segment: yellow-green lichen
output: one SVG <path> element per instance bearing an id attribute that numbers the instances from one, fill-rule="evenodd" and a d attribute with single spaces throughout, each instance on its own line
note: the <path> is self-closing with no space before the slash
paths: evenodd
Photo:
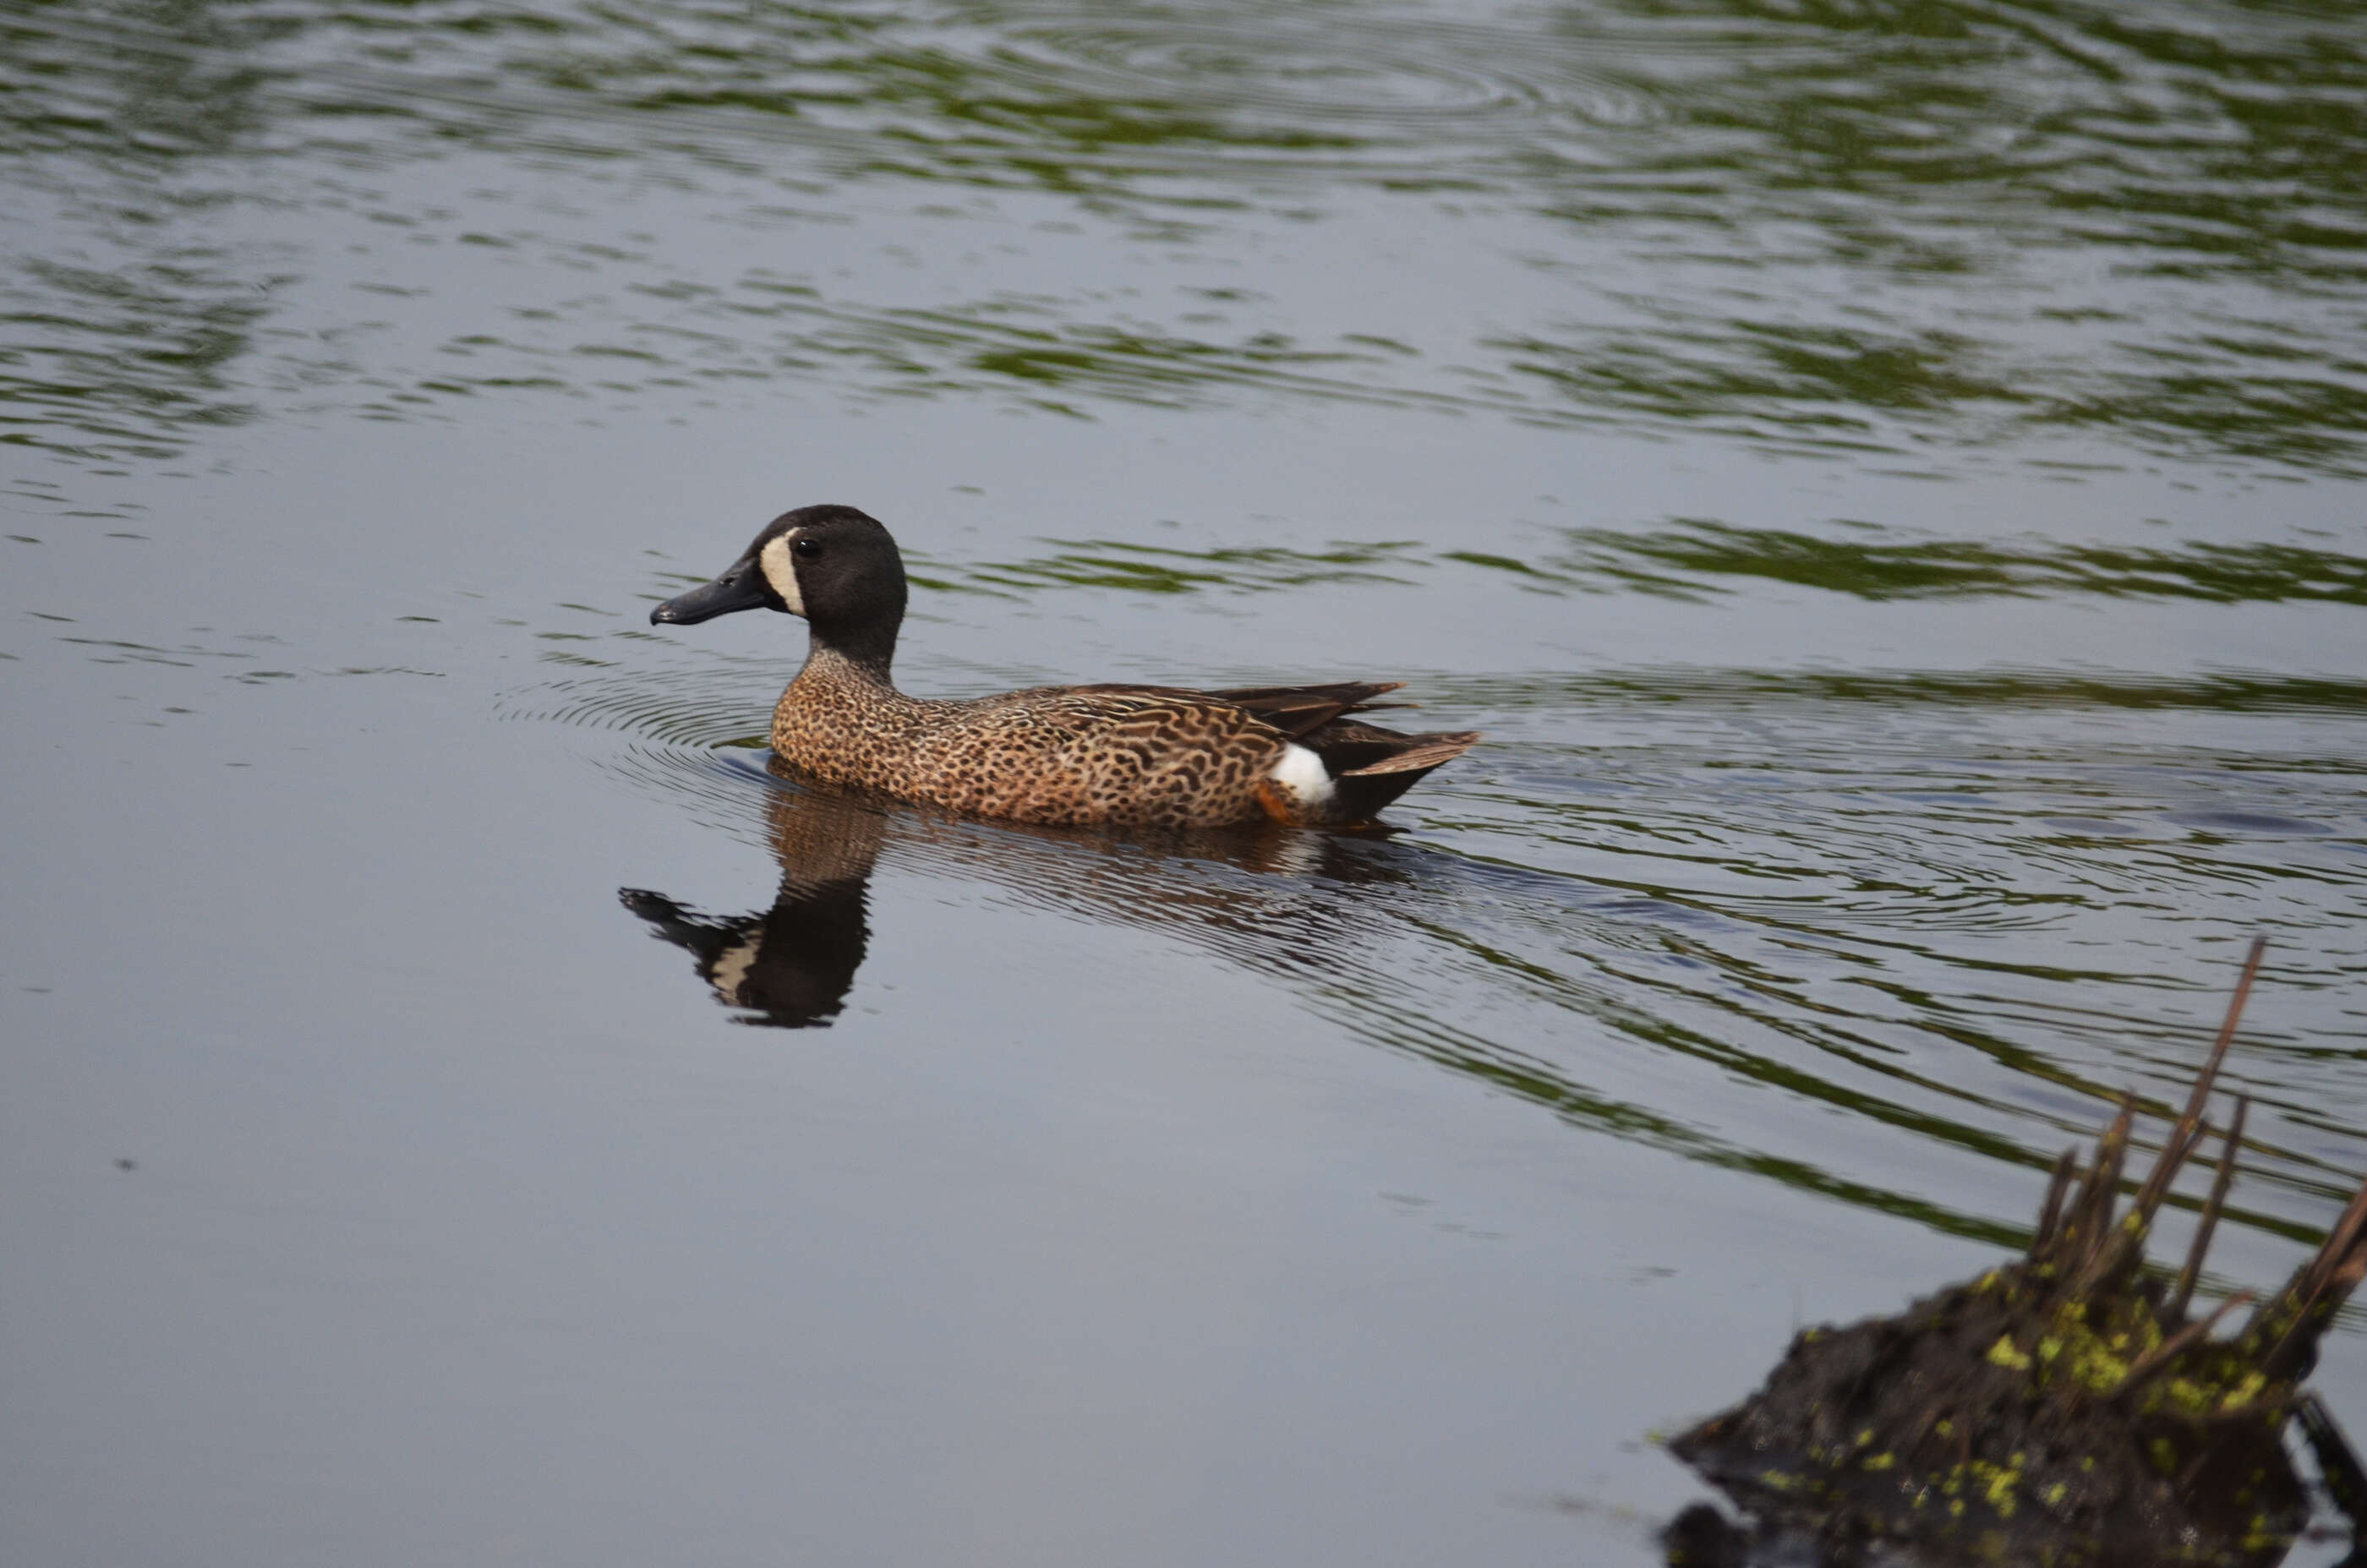
<path id="1" fill-rule="evenodd" d="M 2020 1467 L 2009 1468 L 1975 1461 L 1973 1467 L 1976 1477 L 1982 1482 L 1984 1495 L 1991 1508 L 2003 1517 L 2010 1517 L 2015 1511 L 2021 1475 Z"/>
<path id="2" fill-rule="evenodd" d="M 2267 1377 L 2258 1369 L 2250 1371 L 2223 1394 L 2217 1407 L 2220 1413 L 2229 1413 L 2257 1402 L 2267 1387 Z"/>
<path id="3" fill-rule="evenodd" d="M 2089 1324 L 2083 1305 L 2071 1302 L 2058 1310 L 2054 1319 L 2053 1353 L 2048 1357 L 2050 1376 L 2068 1379 L 2074 1383 L 2097 1393 L 2110 1393 L 2125 1380 L 2132 1357 L 2151 1346 L 2133 1346 L 2130 1325 L 2114 1324 L 2102 1332 Z M 2135 1314 L 2158 1342 L 2158 1330 L 2146 1312 Z"/>

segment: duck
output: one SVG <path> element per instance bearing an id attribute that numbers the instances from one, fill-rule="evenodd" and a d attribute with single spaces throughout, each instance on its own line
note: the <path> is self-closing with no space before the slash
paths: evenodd
<path id="1" fill-rule="evenodd" d="M 744 610 L 767 609 L 806 620 L 810 651 L 773 712 L 769 739 L 775 756 L 803 782 L 932 806 L 960 815 L 1053 826 L 1194 829 L 1278 822 L 1296 827 L 1363 827 L 1427 773 L 1461 755 L 1481 738 L 1478 731 L 1402 734 L 1356 718 L 1403 682 L 1343 682 L 1210 690 L 1118 683 L 1044 686 L 965 700 L 916 697 L 897 689 L 890 672 L 909 595 L 902 558 L 887 527 L 855 506 L 825 504 L 798 507 L 774 519 L 719 577 L 654 606 L 651 625 L 685 626 Z"/>

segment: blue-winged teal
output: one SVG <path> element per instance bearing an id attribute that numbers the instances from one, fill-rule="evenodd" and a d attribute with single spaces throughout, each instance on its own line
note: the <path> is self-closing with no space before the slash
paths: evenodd
<path id="1" fill-rule="evenodd" d="M 1203 827 L 1274 819 L 1301 826 L 1361 823 L 1479 739 L 1477 732 L 1404 735 L 1351 718 L 1399 682 L 1202 691 L 1123 684 L 1043 687 L 970 700 L 916 699 L 895 689 L 889 672 L 908 592 L 900 552 L 883 525 L 853 507 L 819 504 L 778 516 L 718 580 L 657 605 L 651 623 L 686 625 L 758 606 L 804 616 L 810 627 L 810 654 L 776 707 L 769 738 L 776 752 L 797 772 L 821 784 L 861 788 L 980 816 L 1042 823 Z"/>

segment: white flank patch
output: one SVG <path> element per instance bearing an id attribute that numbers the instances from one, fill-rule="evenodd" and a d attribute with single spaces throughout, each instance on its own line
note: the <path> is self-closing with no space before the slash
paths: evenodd
<path id="1" fill-rule="evenodd" d="M 785 602 L 789 612 L 800 615 L 805 615 L 789 546 L 801 530 L 792 529 L 766 544 L 759 555 L 759 565 L 768 583 Z"/>
<path id="2" fill-rule="evenodd" d="M 1329 803 L 1336 794 L 1336 787 L 1317 752 L 1296 743 L 1286 743 L 1284 753 L 1270 772 L 1270 777 L 1287 791 L 1302 810 L 1319 807 Z"/>

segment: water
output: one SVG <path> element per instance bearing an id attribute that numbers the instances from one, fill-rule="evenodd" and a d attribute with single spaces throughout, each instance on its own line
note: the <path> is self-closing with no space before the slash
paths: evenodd
<path id="1" fill-rule="evenodd" d="M 2367 51 L 2343 6 L 1778 5 L 776 7 L 194 3 L 0 7 L 0 689 L 15 829 L 0 840 L 2 1542 L 23 1562 L 1653 1562 L 1652 1529 L 1700 1491 L 1648 1438 L 1749 1390 L 1798 1323 L 1888 1310 L 2016 1242 L 2053 1159 L 2126 1086 L 2162 1100 L 2193 1063 L 2252 932 L 2273 947 L 2229 1074 L 2258 1103 L 2210 1291 L 2280 1279 L 2365 1168 L 2367 563 Z M 1394 835 L 1148 841 L 943 820 L 785 791 L 748 748 L 802 640 L 773 616 L 655 633 L 646 605 L 719 569 L 774 512 L 822 499 L 860 503 L 898 532 L 919 581 L 899 672 L 933 694 L 1063 680 L 1407 679 L 1423 724 L 1489 735 L 1393 809 Z M 2367 1345 L 2347 1322 L 2318 1374 L 2338 1412 L 2367 1420 Z"/>

